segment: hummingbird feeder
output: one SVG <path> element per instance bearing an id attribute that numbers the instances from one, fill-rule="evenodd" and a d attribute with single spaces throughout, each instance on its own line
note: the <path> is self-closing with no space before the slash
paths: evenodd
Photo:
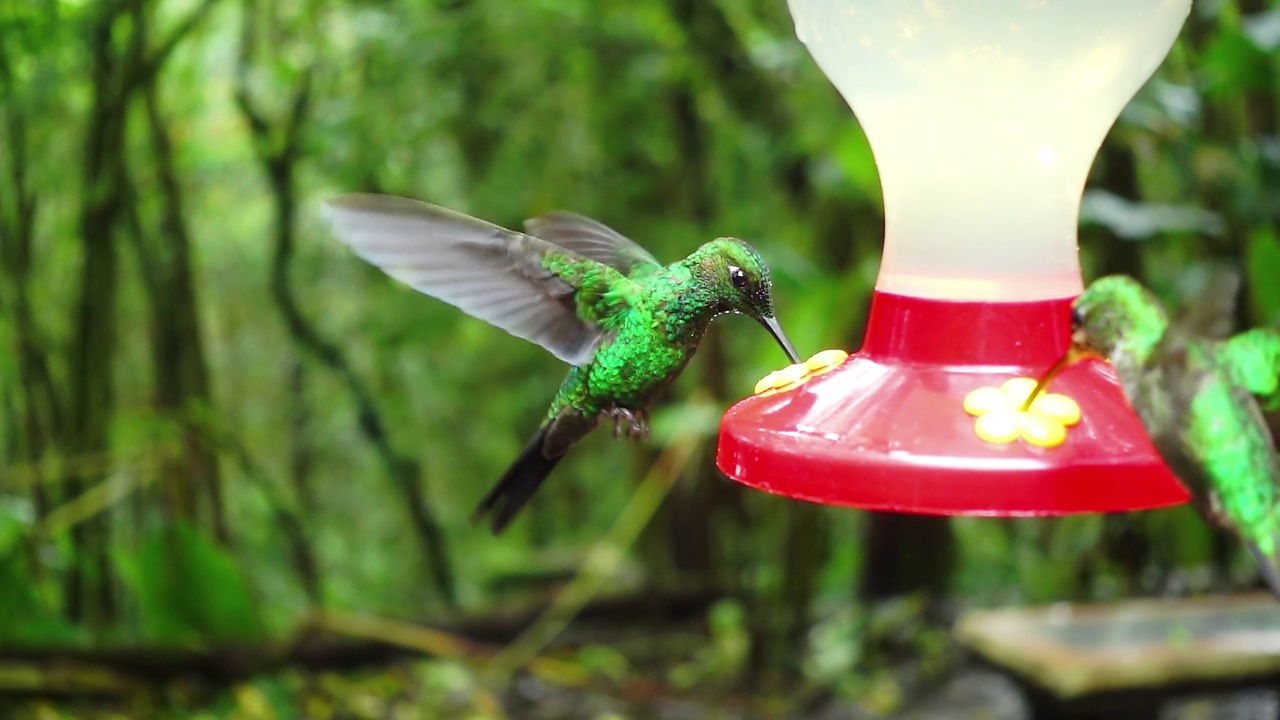
<path id="1" fill-rule="evenodd" d="M 1138 510 L 1187 502 L 1189 496 L 1161 461 L 1108 364 L 1092 360 L 1067 367 L 1025 413 L 1019 408 L 1032 382 L 1062 357 L 1070 342 L 1070 304 L 1083 290 L 1076 236 L 1080 199 L 1092 159 L 1117 115 L 1166 55 L 1190 9 L 1190 0 L 788 0 L 798 36 L 858 116 L 869 138 L 881 177 L 885 210 L 884 249 L 862 350 L 850 356 L 832 350 L 762 380 L 755 394 L 731 407 L 722 422 L 717 464 L 731 477 L 755 488 L 810 501 L 888 511 L 952 515 L 1019 516 Z"/>

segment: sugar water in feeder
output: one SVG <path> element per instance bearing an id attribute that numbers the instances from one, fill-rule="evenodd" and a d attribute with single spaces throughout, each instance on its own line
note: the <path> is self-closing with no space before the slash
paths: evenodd
<path id="1" fill-rule="evenodd" d="M 1020 409 L 1032 382 L 1061 356 L 1069 343 L 1070 302 L 1082 291 L 1076 232 L 1081 194 L 1094 155 L 1121 109 L 1163 60 L 1189 11 L 1190 0 L 789 0 L 798 36 L 855 112 L 869 139 L 881 178 L 885 209 L 884 249 L 863 348 L 849 357 L 826 357 L 769 377 L 751 397 L 730 408 L 722 423 L 718 462 L 727 475 L 760 489 L 813 501 L 903 512 L 985 515 L 1041 515 L 1129 510 L 1186 502 L 1187 496 L 1156 454 L 1109 367 L 1098 361 L 1068 367 L 1027 412 Z"/>

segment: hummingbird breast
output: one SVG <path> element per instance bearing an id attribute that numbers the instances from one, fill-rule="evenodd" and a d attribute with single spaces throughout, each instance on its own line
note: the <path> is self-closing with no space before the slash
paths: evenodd
<path id="1" fill-rule="evenodd" d="M 643 409 L 680 374 L 691 358 L 714 313 L 714 307 L 707 303 L 686 269 L 676 266 L 635 287 L 625 308 L 605 321 L 606 333 L 589 362 L 572 370 L 561 390 L 558 406 L 572 405 L 582 413 L 595 414 L 610 408 Z M 552 416 L 558 411 L 553 405 Z"/>
<path id="2" fill-rule="evenodd" d="M 663 333 L 641 327 L 629 328 L 623 326 L 617 335 L 604 341 L 589 366 L 588 383 L 591 393 L 603 405 L 638 409 L 646 405 L 678 376 L 692 356 L 695 346 L 670 343 Z"/>

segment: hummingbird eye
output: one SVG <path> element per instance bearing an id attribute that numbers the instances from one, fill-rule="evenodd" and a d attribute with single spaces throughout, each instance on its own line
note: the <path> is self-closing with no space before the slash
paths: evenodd
<path id="1" fill-rule="evenodd" d="M 1083 313 L 1079 307 L 1072 308 L 1071 318 L 1071 322 L 1073 329 L 1081 327 L 1084 323 Z"/>
<path id="2" fill-rule="evenodd" d="M 729 266 L 729 277 L 733 285 L 739 289 L 743 289 L 747 287 L 748 283 L 748 277 L 745 271 L 736 266 Z"/>

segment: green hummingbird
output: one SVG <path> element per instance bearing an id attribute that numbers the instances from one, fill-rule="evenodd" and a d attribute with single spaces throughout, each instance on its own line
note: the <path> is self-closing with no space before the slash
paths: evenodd
<path id="1" fill-rule="evenodd" d="M 597 221 L 567 212 L 553 212 L 527 221 L 523 234 L 451 210 L 400 197 L 354 193 L 327 201 L 327 217 L 337 237 L 357 253 L 392 277 L 510 333 L 540 345 L 571 366 L 542 423 L 519 456 L 480 503 L 472 520 L 491 514 L 492 532 L 500 533 L 530 499 L 571 446 L 606 420 L 613 420 L 615 434 L 641 440 L 649 435 L 647 405 L 679 375 L 694 353 L 711 320 L 725 313 L 750 315 L 768 329 L 793 362 L 801 362 L 775 316 L 770 270 L 756 250 L 738 238 L 722 238 L 706 243 L 683 260 L 664 266 L 643 248 Z"/>
<path id="2" fill-rule="evenodd" d="M 1223 339 L 1195 332 L 1193 321 L 1202 308 L 1192 304 L 1185 315 L 1172 322 L 1160 302 L 1143 286 L 1128 276 L 1109 276 L 1095 280 L 1073 304 L 1073 344 L 1080 350 L 1097 352 L 1108 359 L 1159 454 L 1192 495 L 1194 504 L 1204 518 L 1236 535 L 1251 550 L 1271 591 L 1280 597 L 1280 461 L 1267 415 L 1280 412 L 1280 329 L 1257 328 Z M 1234 302 L 1234 283 L 1227 295 L 1220 302 Z"/>

